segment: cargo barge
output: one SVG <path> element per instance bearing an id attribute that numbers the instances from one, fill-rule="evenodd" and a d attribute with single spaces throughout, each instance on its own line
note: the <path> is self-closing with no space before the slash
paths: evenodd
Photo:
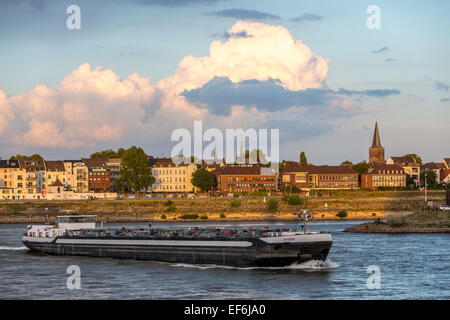
<path id="1" fill-rule="evenodd" d="M 332 244 L 332 234 L 302 230 L 279 228 L 222 228 L 218 227 L 200 228 L 151 228 L 120 228 L 112 229 L 96 226 L 96 216 L 59 216 L 57 224 L 51 225 L 29 225 L 22 239 L 23 244 L 31 250 L 54 255 L 101 257 L 193 264 L 209 264 L 239 267 L 281 267 L 313 260 L 326 260 Z"/>

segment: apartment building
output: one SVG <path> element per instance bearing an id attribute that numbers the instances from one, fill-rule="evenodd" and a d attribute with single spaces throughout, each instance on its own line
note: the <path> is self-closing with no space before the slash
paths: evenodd
<path id="1" fill-rule="evenodd" d="M 345 189 L 359 188 L 358 173 L 353 170 L 350 166 L 343 165 L 339 166 L 301 166 L 297 163 L 288 163 L 281 172 L 281 185 L 286 187 L 293 186 L 302 189 L 318 188 L 325 189 L 334 189 L 336 188 Z"/>
<path id="2" fill-rule="evenodd" d="M 412 177 L 416 186 L 420 186 L 420 166 L 413 157 L 409 156 L 404 156 L 402 157 L 390 157 L 386 160 L 386 164 L 389 165 L 398 165 L 402 167 L 405 173 L 406 174 Z"/>
<path id="3" fill-rule="evenodd" d="M 85 163 L 81 160 L 65 160 L 63 161 L 66 174 L 66 180 L 70 186 L 70 189 L 74 191 L 79 193 L 83 193 L 88 192 L 89 188 L 88 172 L 88 168 Z"/>
<path id="4" fill-rule="evenodd" d="M 193 164 L 186 164 L 182 163 L 178 164 L 174 163 L 171 158 L 149 158 L 149 164 L 152 165 L 152 174 L 156 180 L 151 189 L 153 192 L 188 193 L 194 192 L 195 188 L 191 182 L 192 175 L 197 169 L 197 165 Z"/>
<path id="5" fill-rule="evenodd" d="M 44 180 L 45 164 L 43 159 L 38 159 L 26 160 L 20 159 L 19 162 L 20 167 L 24 172 L 23 193 L 32 194 L 41 193 L 44 186 Z"/>
<path id="6" fill-rule="evenodd" d="M 60 183 L 69 188 L 71 188 L 72 178 L 67 172 L 63 161 L 45 161 L 44 185 L 44 189 L 48 192 L 48 186 L 52 185 L 58 180 Z"/>
<path id="7" fill-rule="evenodd" d="M 257 166 L 223 166 L 215 169 L 214 173 L 216 177 L 218 190 L 223 193 L 246 192 L 251 192 L 261 190 L 277 190 L 277 173 L 272 168 L 268 168 Z"/>
<path id="8" fill-rule="evenodd" d="M 23 193 L 24 178 L 26 174 L 25 170 L 21 169 L 18 160 L 0 160 L 0 187 L 2 198 L 9 199 L 13 199 L 13 194 L 18 193 L 18 194 Z"/>
<path id="9" fill-rule="evenodd" d="M 379 187 L 406 187 L 406 174 L 404 170 L 400 165 L 392 164 L 378 164 L 370 168 L 369 171 L 361 176 L 361 187 L 368 189 L 376 189 Z"/>
<path id="10" fill-rule="evenodd" d="M 110 170 L 107 167 L 106 162 L 107 164 L 107 159 L 99 158 L 95 158 L 91 159 L 90 158 L 86 159 L 82 159 L 88 169 L 88 185 L 90 191 L 99 192 L 107 192 L 111 190 Z"/>

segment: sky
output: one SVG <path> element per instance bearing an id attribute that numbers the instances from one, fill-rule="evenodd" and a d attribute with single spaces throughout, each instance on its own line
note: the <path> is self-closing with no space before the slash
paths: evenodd
<path id="1" fill-rule="evenodd" d="M 386 157 L 417 153 L 425 162 L 438 161 L 450 156 L 450 44 L 448 39 L 450 3 L 443 1 L 379 1 L 209 0 L 117 0 L 75 1 L 37 0 L 1 1 L 0 6 L 0 155 L 4 159 L 18 153 L 25 154 L 39 153 L 48 159 L 74 159 L 88 156 L 95 151 L 137 145 L 153 156 L 169 156 L 174 144 L 170 137 L 175 129 L 184 128 L 192 131 L 194 121 L 202 120 L 204 129 L 280 129 L 280 159 L 298 161 L 300 152 L 305 151 L 309 163 L 337 165 L 346 160 L 357 162 L 368 159 L 368 148 L 371 144 L 374 126 L 377 120 Z M 71 4 L 80 7 L 80 29 L 68 29 L 65 22 L 72 14 L 65 11 Z M 368 28 L 367 21 L 374 13 L 366 10 L 371 5 L 379 6 L 379 29 Z"/>

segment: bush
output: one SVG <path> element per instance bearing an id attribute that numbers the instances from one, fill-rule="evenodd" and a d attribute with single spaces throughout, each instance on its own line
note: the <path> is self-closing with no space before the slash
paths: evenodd
<path id="1" fill-rule="evenodd" d="M 171 200 L 169 200 L 164 204 L 169 207 L 173 205 L 173 201 Z"/>
<path id="2" fill-rule="evenodd" d="M 198 219 L 199 217 L 199 215 L 197 214 L 185 214 L 179 217 L 181 219 Z"/>
<path id="3" fill-rule="evenodd" d="M 224 213 L 221 213 L 220 216 L 220 218 L 225 218 L 226 217 Z"/>
<path id="4" fill-rule="evenodd" d="M 340 211 L 335 215 L 338 217 L 342 219 L 346 217 L 347 217 L 347 212 L 345 211 Z"/>
<path id="5" fill-rule="evenodd" d="M 407 188 L 406 187 L 402 187 L 396 186 L 398 187 L 388 186 L 378 186 L 377 189 L 379 191 L 392 191 L 403 190 L 407 190 Z"/>
<path id="6" fill-rule="evenodd" d="M 258 197 L 264 196 L 268 196 L 268 191 L 264 190 L 256 190 L 258 191 L 254 191 L 249 194 L 252 196 L 260 196 Z"/>
<path id="7" fill-rule="evenodd" d="M 404 216 L 389 216 L 387 219 L 387 224 L 392 227 L 399 227 L 403 226 L 407 224 L 406 219 Z"/>
<path id="8" fill-rule="evenodd" d="M 290 205 L 302 205 L 304 203 L 304 199 L 300 198 L 299 195 L 290 195 L 292 196 L 288 196 L 287 203 Z"/>
<path id="9" fill-rule="evenodd" d="M 324 213 L 323 215 L 322 213 L 321 217 L 325 217 Z"/>
<path id="10" fill-rule="evenodd" d="M 240 200 L 234 199 L 230 201 L 230 206 L 234 208 L 240 207 L 241 206 L 241 202 L 239 201 Z"/>
<path id="11" fill-rule="evenodd" d="M 278 209 L 278 201 L 275 199 L 269 199 L 268 202 L 268 207 L 267 205 L 268 210 L 272 212 L 276 212 Z"/>
<path id="12" fill-rule="evenodd" d="M 302 190 L 295 186 L 282 186 L 280 189 L 281 193 L 282 192 L 299 193 L 303 191 Z"/>
<path id="13" fill-rule="evenodd" d="M 376 213 L 372 213 L 372 216 L 375 217 L 376 215 Z"/>
<path id="14" fill-rule="evenodd" d="M 161 217 L 162 219 L 166 219 L 167 218 L 166 215 L 163 214 Z"/>
<path id="15" fill-rule="evenodd" d="M 166 208 L 166 212 L 172 212 L 176 210 L 176 208 L 174 204 L 171 205 Z"/>
<path id="16" fill-rule="evenodd" d="M 200 219 L 205 220 L 209 219 L 208 218 L 208 216 L 204 215 L 200 217 Z"/>

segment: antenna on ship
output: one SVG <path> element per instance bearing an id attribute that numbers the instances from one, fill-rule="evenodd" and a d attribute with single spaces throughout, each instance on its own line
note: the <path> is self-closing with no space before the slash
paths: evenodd
<path id="1" fill-rule="evenodd" d="M 308 218 L 307 217 L 308 209 L 299 209 L 297 213 L 296 214 L 298 215 L 299 219 L 303 216 L 303 220 L 304 222 L 302 228 L 304 232 L 305 235 L 306 233 L 307 226 L 306 222 Z"/>

